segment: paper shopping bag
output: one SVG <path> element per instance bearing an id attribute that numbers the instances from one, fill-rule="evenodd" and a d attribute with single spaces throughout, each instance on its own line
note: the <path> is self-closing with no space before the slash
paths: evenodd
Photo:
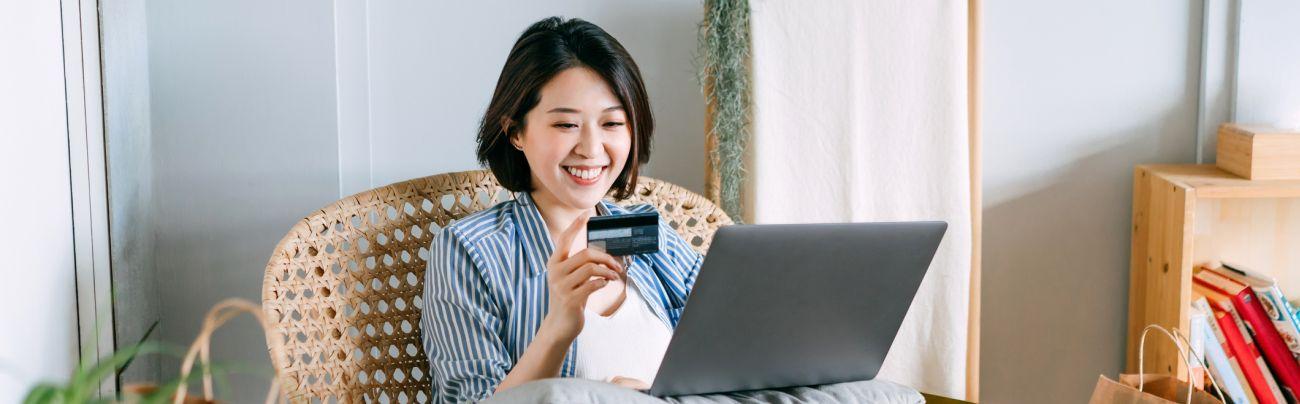
<path id="1" fill-rule="evenodd" d="M 1119 381 L 1112 380 L 1104 376 L 1100 376 L 1091 398 L 1088 404 L 1161 404 L 1184 403 L 1187 399 L 1189 384 L 1167 374 L 1148 374 L 1142 377 L 1143 386 L 1139 386 L 1139 375 L 1133 374 L 1122 374 Z M 1193 389 L 1190 404 L 1223 404 L 1218 399 L 1204 391 Z"/>

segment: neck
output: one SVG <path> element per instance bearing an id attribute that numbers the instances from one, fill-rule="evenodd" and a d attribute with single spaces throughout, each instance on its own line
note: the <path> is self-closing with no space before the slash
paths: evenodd
<path id="1" fill-rule="evenodd" d="M 597 212 L 595 206 L 584 208 L 574 208 L 561 203 L 549 193 L 535 190 L 530 194 L 542 217 L 554 241 L 558 243 L 555 239 L 562 234 L 564 230 L 580 217 L 584 215 L 588 217 L 595 216 Z"/>

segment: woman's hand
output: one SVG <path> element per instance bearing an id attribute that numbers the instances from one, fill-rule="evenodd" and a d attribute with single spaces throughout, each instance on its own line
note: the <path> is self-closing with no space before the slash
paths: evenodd
<path id="1" fill-rule="evenodd" d="M 588 217 L 580 217 L 571 224 L 558 239 L 556 248 L 548 261 L 547 275 L 549 294 L 549 309 L 539 332 L 546 330 L 562 340 L 572 342 L 583 329 L 584 310 L 589 296 L 594 292 L 604 287 L 608 282 L 619 279 L 625 269 L 620 261 L 604 252 L 587 248 L 571 256 L 568 254 L 580 231 L 585 229 Z"/>
<path id="2" fill-rule="evenodd" d="M 565 354 L 582 329 L 584 316 L 583 312 L 589 295 L 607 284 L 609 280 L 618 278 L 624 270 L 623 266 L 611 256 L 601 251 L 586 249 L 570 257 L 568 253 L 579 232 L 585 228 L 587 218 L 583 217 L 576 220 L 558 239 L 556 249 L 548 261 L 549 310 L 533 341 L 525 350 L 519 360 L 497 387 L 497 392 L 535 380 L 559 376 Z"/>

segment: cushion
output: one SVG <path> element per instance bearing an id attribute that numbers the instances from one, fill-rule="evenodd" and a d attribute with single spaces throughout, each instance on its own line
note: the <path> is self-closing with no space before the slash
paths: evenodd
<path id="1" fill-rule="evenodd" d="M 483 403 L 502 404 L 552 402 L 577 403 L 598 403 L 663 404 L 670 403 L 693 404 L 736 403 L 806 403 L 841 402 L 904 404 L 916 404 L 925 402 L 921 394 L 914 389 L 883 380 L 869 380 L 808 387 L 799 387 L 717 394 L 681 396 L 662 399 L 631 389 L 603 382 L 572 378 L 554 378 L 535 381 L 506 390 L 488 399 Z"/>

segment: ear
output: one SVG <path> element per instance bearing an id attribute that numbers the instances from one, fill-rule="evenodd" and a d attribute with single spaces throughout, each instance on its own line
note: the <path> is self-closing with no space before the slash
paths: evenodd
<path id="1" fill-rule="evenodd" d="M 514 134 L 508 135 L 508 139 L 515 149 L 522 151 L 523 147 L 523 143 L 518 133 Z"/>
<path id="2" fill-rule="evenodd" d="M 521 150 L 523 146 L 522 141 L 520 138 L 520 132 L 514 130 L 514 121 L 510 118 L 506 116 L 502 116 L 500 119 L 500 125 L 501 129 L 507 136 L 514 148 Z"/>

